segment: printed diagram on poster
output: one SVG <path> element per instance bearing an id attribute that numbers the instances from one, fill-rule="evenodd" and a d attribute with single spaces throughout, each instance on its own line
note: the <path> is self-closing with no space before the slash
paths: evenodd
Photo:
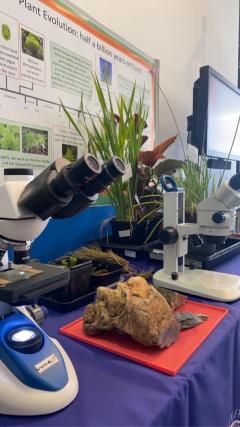
<path id="1" fill-rule="evenodd" d="M 144 94 L 144 104 L 149 111 L 148 118 L 148 144 L 152 146 L 154 137 L 154 83 L 151 71 L 156 64 L 123 45 L 90 23 L 86 23 L 78 10 L 71 10 L 63 7 L 63 2 L 50 0 L 12 0 L 0 4 L 0 157 L 1 181 L 4 167 L 32 167 L 36 175 L 55 159 L 62 156 L 70 161 L 74 161 L 86 151 L 86 144 L 71 125 L 62 108 L 61 100 L 76 120 L 81 120 L 80 106 L 82 97 L 84 107 L 95 119 L 99 109 L 92 76 L 96 74 L 105 93 L 109 90 L 114 100 L 123 95 L 126 99 L 130 96 L 134 83 L 136 87 L 136 102 Z"/>

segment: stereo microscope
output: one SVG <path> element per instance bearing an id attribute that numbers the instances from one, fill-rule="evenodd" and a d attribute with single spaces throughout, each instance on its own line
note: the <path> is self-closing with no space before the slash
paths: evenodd
<path id="1" fill-rule="evenodd" d="M 197 223 L 185 223 L 185 194 L 184 189 L 178 188 L 174 179 L 170 176 L 164 176 L 160 179 L 164 192 L 164 208 L 163 212 L 164 226 L 160 234 L 160 239 L 163 244 L 163 268 L 155 273 L 153 277 L 153 283 L 159 286 L 189 294 L 221 301 L 233 301 L 240 298 L 240 277 L 232 274 L 222 273 L 194 268 L 194 264 L 189 268 L 185 267 L 185 256 L 188 251 L 188 235 L 194 235 L 199 236 L 204 235 L 209 243 L 216 243 L 223 240 L 235 229 L 236 215 L 236 209 L 240 204 L 240 172 L 231 178 L 229 182 L 226 182 L 221 185 L 213 196 L 207 198 L 197 205 Z"/>

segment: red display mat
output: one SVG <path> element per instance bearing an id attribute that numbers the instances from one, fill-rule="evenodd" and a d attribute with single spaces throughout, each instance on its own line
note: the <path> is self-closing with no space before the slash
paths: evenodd
<path id="1" fill-rule="evenodd" d="M 224 308 L 195 302 L 191 301 L 187 301 L 178 311 L 184 311 L 207 315 L 208 319 L 197 327 L 181 331 L 178 340 L 168 348 L 162 350 L 154 347 L 149 348 L 137 343 L 130 337 L 126 335 L 122 335 L 112 332 L 102 332 L 97 335 L 86 335 L 83 330 L 83 317 L 59 329 L 61 333 L 88 344 L 92 345 L 149 367 L 155 370 L 163 372 L 170 375 L 176 375 L 186 362 L 227 314 L 228 310 Z"/>

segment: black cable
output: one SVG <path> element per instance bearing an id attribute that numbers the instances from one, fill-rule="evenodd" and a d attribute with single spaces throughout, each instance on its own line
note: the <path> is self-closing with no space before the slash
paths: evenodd
<path id="1" fill-rule="evenodd" d="M 184 160 L 188 159 L 187 158 L 183 142 L 181 134 L 176 118 L 166 95 L 165 94 L 158 81 L 156 78 L 156 74 L 157 70 L 150 70 L 150 72 L 153 77 L 154 78 L 159 90 L 166 102 L 170 111 L 176 127 L 181 144 L 184 156 Z"/>
<path id="2" fill-rule="evenodd" d="M 230 150 L 227 158 L 223 172 L 221 175 L 220 180 L 220 185 L 222 182 L 222 180 L 226 170 L 227 166 L 227 164 L 229 160 L 232 150 L 233 146 L 235 142 L 238 131 L 239 126 L 240 122 L 240 115 L 239 115 L 237 124 L 234 135 Z"/>

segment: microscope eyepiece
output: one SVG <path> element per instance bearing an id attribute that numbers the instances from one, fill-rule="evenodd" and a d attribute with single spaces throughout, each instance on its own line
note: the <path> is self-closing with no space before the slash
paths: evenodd
<path id="1" fill-rule="evenodd" d="M 239 191 L 240 189 L 240 173 L 233 175 L 230 180 L 229 182 L 229 186 L 234 190 Z"/>
<path id="2" fill-rule="evenodd" d="M 69 179 L 78 186 L 80 184 L 82 188 L 84 184 L 83 181 L 83 177 L 86 177 L 86 180 L 97 174 L 101 173 L 101 167 L 97 159 L 91 154 L 87 153 L 78 160 L 75 162 L 69 165 L 66 169 L 68 172 Z"/>
<path id="3" fill-rule="evenodd" d="M 118 177 L 119 175 L 123 175 L 125 172 L 125 166 L 123 162 L 119 157 L 115 156 L 114 157 L 107 162 L 106 162 L 104 166 L 113 177 Z"/>
<path id="4" fill-rule="evenodd" d="M 115 156 L 113 158 L 103 164 L 101 173 L 97 175 L 90 180 L 80 192 L 75 194 L 72 200 L 69 205 L 63 208 L 58 210 L 53 216 L 53 218 L 62 218 L 69 217 L 78 213 L 88 206 L 92 204 L 96 199 L 96 194 L 100 193 L 106 189 L 110 185 L 120 176 L 124 175 L 125 171 L 125 165 L 119 157 Z"/>
<path id="5" fill-rule="evenodd" d="M 67 207 L 74 195 L 80 191 L 92 179 L 101 172 L 101 167 L 97 159 L 91 154 L 86 154 L 75 162 L 71 163 L 64 159 L 58 159 L 47 168 L 28 184 L 21 195 L 18 203 L 20 207 L 24 208 L 38 216 L 44 220 L 52 216 L 60 209 Z"/>
<path id="6" fill-rule="evenodd" d="M 105 190 L 114 180 L 120 176 L 124 175 L 125 171 L 125 166 L 121 159 L 119 157 L 115 156 L 113 158 L 104 163 L 102 167 L 102 171 L 99 175 L 95 177 L 89 182 L 84 189 L 84 193 L 89 196 L 92 196 Z"/>
<path id="7" fill-rule="evenodd" d="M 51 181 L 50 185 L 52 191 L 60 196 L 65 196 L 72 195 L 72 193 L 79 192 L 86 184 L 90 180 L 96 175 L 100 174 L 101 170 L 101 167 L 97 159 L 91 154 L 87 153 L 78 160 L 73 163 L 68 164 L 60 170 L 57 176 Z"/>

